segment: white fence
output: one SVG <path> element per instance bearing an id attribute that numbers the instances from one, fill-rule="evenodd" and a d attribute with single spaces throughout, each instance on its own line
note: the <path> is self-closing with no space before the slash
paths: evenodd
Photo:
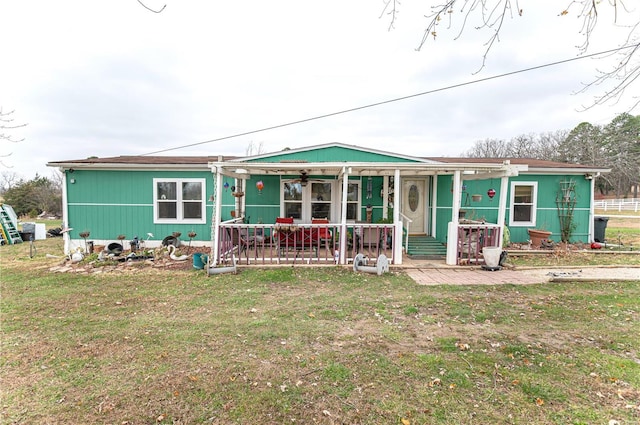
<path id="1" fill-rule="evenodd" d="M 614 199 L 598 200 L 594 201 L 594 208 L 599 209 L 606 211 L 632 211 L 636 212 L 640 211 L 640 198 L 629 198 L 627 199 Z"/>

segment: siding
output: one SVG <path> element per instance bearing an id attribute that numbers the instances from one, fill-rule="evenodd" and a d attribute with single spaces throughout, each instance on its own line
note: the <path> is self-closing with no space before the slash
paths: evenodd
<path id="1" fill-rule="evenodd" d="M 172 178 L 204 178 L 206 182 L 206 194 L 213 193 L 211 172 L 111 171 L 103 171 L 77 170 L 73 173 L 66 173 L 68 202 L 69 206 L 68 225 L 72 228 L 71 237 L 77 240 L 79 232 L 90 231 L 90 239 L 117 240 L 117 235 L 125 235 L 127 241 L 136 236 L 145 240 L 147 233 L 153 233 L 156 239 L 160 239 L 175 232 L 182 232 L 181 239 L 188 240 L 187 233 L 193 231 L 197 233 L 195 240 L 210 240 L 210 225 L 208 224 L 153 224 L 153 178 L 161 177 Z M 208 223 L 213 210 L 212 203 L 208 201 L 205 216 Z M 73 184 L 68 181 L 75 180 Z"/>
<path id="2" fill-rule="evenodd" d="M 279 155 L 274 155 L 262 158 L 255 159 L 247 162 L 279 162 L 285 160 L 298 160 L 310 162 L 404 162 L 418 162 L 414 160 L 376 153 L 350 149 L 345 147 L 334 146 L 297 152 L 292 152 L 284 151 Z"/>
<path id="3" fill-rule="evenodd" d="M 556 241 L 560 241 L 560 225 L 556 200 L 557 193 L 560 189 L 560 181 L 572 179 L 576 182 L 576 203 L 574 211 L 574 222 L 576 226 L 571 238 L 572 242 L 588 242 L 589 220 L 590 182 L 581 175 L 542 175 L 524 174 L 510 179 L 506 190 L 510 190 L 511 182 L 515 181 L 530 182 L 538 182 L 538 194 L 536 216 L 536 227 L 543 227 L 552 232 L 551 238 Z M 461 209 L 466 210 L 466 218 L 477 220 L 485 219 L 487 222 L 496 223 L 498 215 L 498 201 L 501 179 L 465 181 L 466 191 L 462 194 Z M 440 176 L 438 180 L 437 221 L 436 235 L 438 240 L 445 242 L 448 223 L 451 219 L 452 187 L 453 176 Z M 512 242 L 526 242 L 529 238 L 527 230 L 533 227 L 509 226 L 510 233 Z M 506 223 L 509 224 L 511 194 L 508 193 L 507 202 Z M 492 201 L 486 194 L 489 188 L 496 190 L 496 194 Z M 472 200 L 472 194 L 482 194 L 482 199 L 479 203 Z"/>

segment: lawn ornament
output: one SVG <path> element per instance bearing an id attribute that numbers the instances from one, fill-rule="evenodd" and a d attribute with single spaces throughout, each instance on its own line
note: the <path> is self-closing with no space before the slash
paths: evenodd
<path id="1" fill-rule="evenodd" d="M 173 245 L 168 245 L 167 248 L 169 252 L 169 255 L 172 260 L 179 261 L 183 261 L 188 259 L 189 257 L 188 255 L 184 255 L 178 256 L 175 255 L 176 247 Z"/>

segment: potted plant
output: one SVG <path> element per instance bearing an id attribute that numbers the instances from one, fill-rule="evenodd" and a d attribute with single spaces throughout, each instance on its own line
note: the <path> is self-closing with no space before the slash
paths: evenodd
<path id="1" fill-rule="evenodd" d="M 533 247 L 538 247 L 542 246 L 543 242 L 549 239 L 551 232 L 546 230 L 543 227 L 538 229 L 528 229 L 529 238 L 530 238 Z"/>
<path id="2" fill-rule="evenodd" d="M 124 239 L 126 239 L 126 235 L 122 234 L 121 234 L 117 236 L 117 239 L 121 242 L 119 242 L 122 247 L 123 251 L 124 249 Z"/>
<path id="3" fill-rule="evenodd" d="M 79 236 L 84 239 L 85 249 L 85 253 L 89 253 L 88 245 L 87 243 L 87 239 L 90 235 L 90 232 L 88 231 L 84 231 L 79 233 Z"/>
<path id="4" fill-rule="evenodd" d="M 197 233 L 192 230 L 188 233 L 189 241 L 189 248 L 191 247 L 191 243 L 194 237 L 195 238 L 197 235 Z"/>

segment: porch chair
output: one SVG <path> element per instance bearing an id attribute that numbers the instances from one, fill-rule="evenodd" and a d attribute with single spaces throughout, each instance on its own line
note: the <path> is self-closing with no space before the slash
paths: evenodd
<path id="1" fill-rule="evenodd" d="M 333 237 L 331 229 L 327 226 L 328 227 L 314 227 L 312 234 L 313 234 L 312 239 L 316 244 L 319 240 L 319 246 L 323 246 L 328 250 L 331 248 Z M 329 224 L 329 220 L 326 218 L 312 218 L 312 224 Z"/>
<path id="2" fill-rule="evenodd" d="M 277 217 L 276 220 L 274 230 L 274 239 L 275 239 L 281 255 L 283 251 L 284 251 L 295 246 L 296 238 L 295 239 L 294 219 L 291 217 Z"/>

